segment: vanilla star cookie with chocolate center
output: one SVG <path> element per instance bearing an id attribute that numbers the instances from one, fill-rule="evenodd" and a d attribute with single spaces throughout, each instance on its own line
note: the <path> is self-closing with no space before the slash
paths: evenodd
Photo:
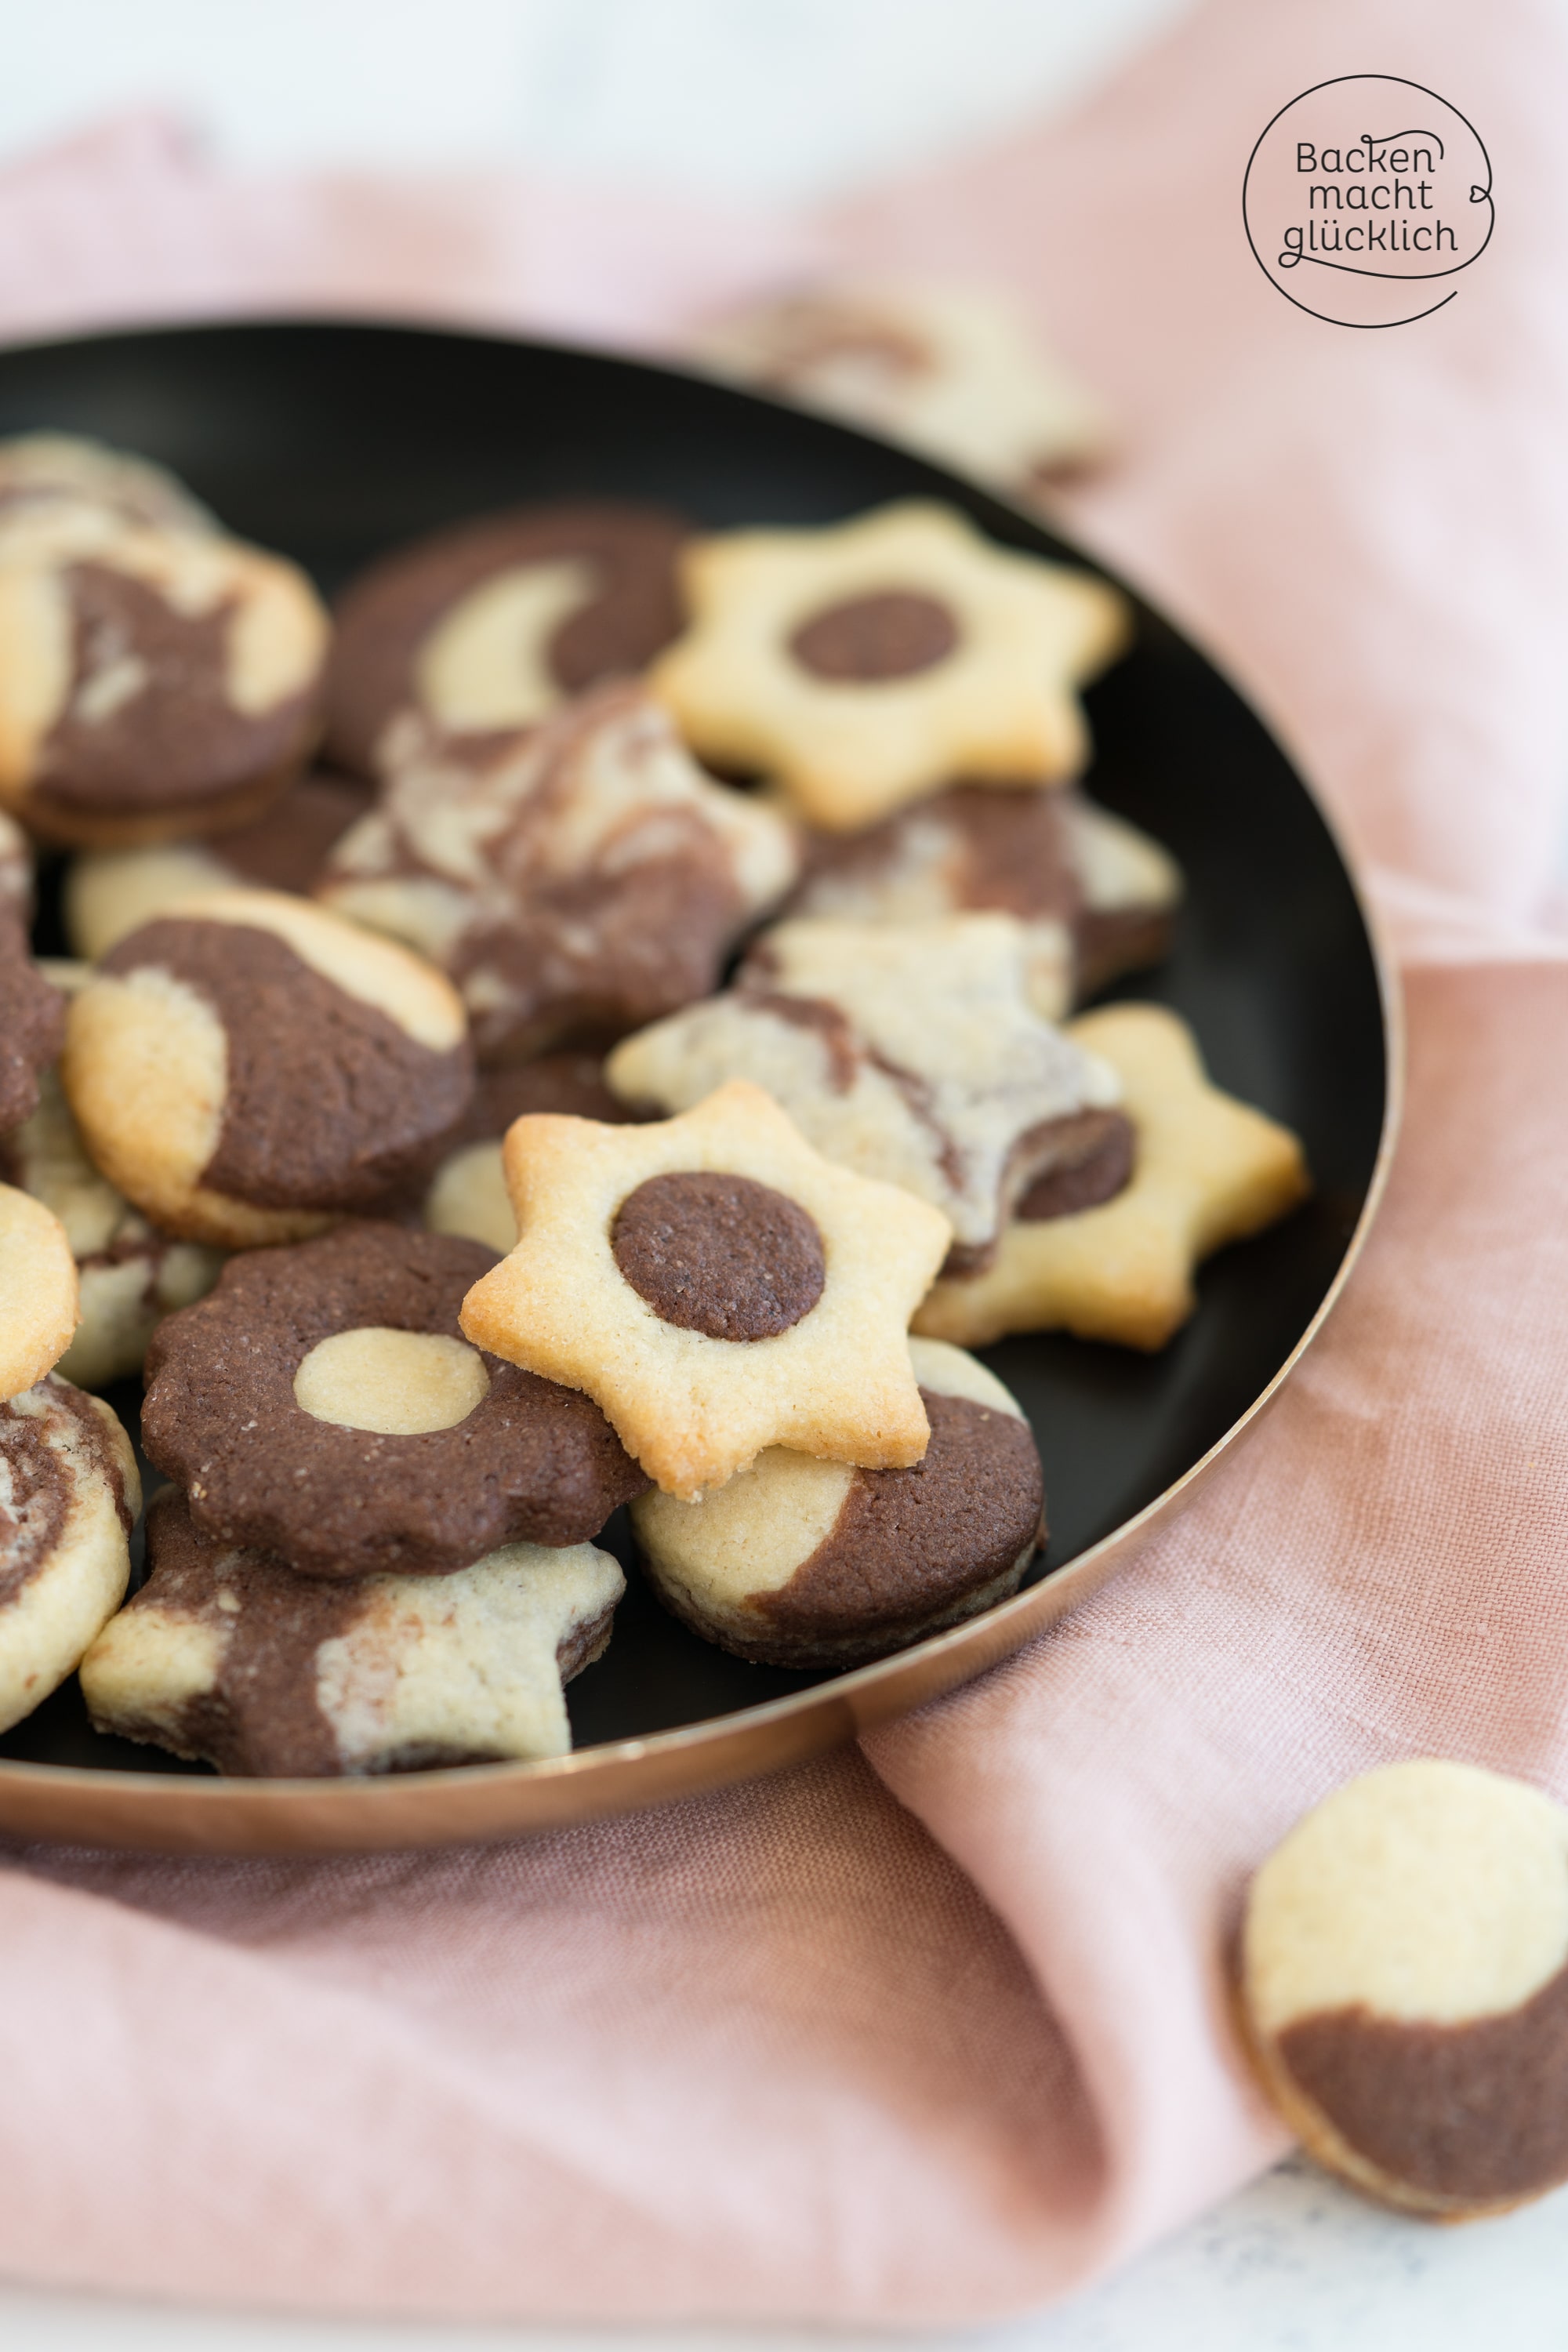
<path id="1" fill-rule="evenodd" d="M 81 1665 L 82 1688 L 95 1727 L 213 1763 L 225 1775 L 300 1778 L 384 1773 L 565 1755 L 572 1744 L 562 1685 L 605 1649 L 625 1579 L 613 1558 L 585 1543 L 552 1550 L 513 1543 L 440 1580 L 377 1574 L 338 1584 L 303 1579 L 263 1552 L 228 1546 L 199 1533 L 180 1497 L 165 1491 L 148 1508 L 149 1580 L 98 1638 Z"/>
<path id="2" fill-rule="evenodd" d="M 70 1005 L 61 1077 L 93 1160 L 123 1194 L 170 1234 L 235 1249 L 302 1238 L 325 1229 L 337 1213 L 372 1209 L 430 1171 L 443 1134 L 467 1105 L 473 1081 L 463 1006 L 443 975 L 402 948 L 284 893 L 231 890 L 192 900 L 119 941 Z"/>
<path id="3" fill-rule="evenodd" d="M 931 1431 L 925 1456 L 909 1468 L 867 1470 L 774 1446 L 698 1504 L 655 1492 L 633 1504 L 632 1517 L 647 1575 L 668 1609 L 704 1638 L 749 1660 L 794 1667 L 842 1667 L 886 1654 L 973 1615 L 1016 1591 L 1042 1538 L 1043 1474 L 1029 1426 L 1005 1387 L 973 1359 L 936 1340 L 914 1339 L 910 1351 Z"/>
<path id="4" fill-rule="evenodd" d="M 1075 688 L 1121 648 L 1128 630 L 1124 600 L 1094 576 L 991 545 L 956 510 L 912 500 L 829 529 L 735 532 L 692 544 L 681 562 L 694 625 L 653 667 L 649 680 L 700 756 L 723 768 L 758 769 L 775 778 L 801 814 L 825 830 L 854 830 L 961 779 L 1037 784 L 1074 775 L 1088 758 L 1088 739 Z"/>
<path id="5" fill-rule="evenodd" d="M 1122 973 L 1160 961 L 1168 950 L 1183 879 L 1174 860 L 1147 835 L 1070 789 L 956 784 L 857 835 L 808 834 L 805 839 L 806 875 L 784 912 L 856 922 L 910 922 L 964 912 L 994 910 L 1011 914 L 1026 926 L 1031 1000 L 1045 1018 L 1059 1021 L 1074 1003 Z"/>
<path id="6" fill-rule="evenodd" d="M 494 1253 L 468 1241 L 367 1222 L 310 1243 L 234 1258 L 209 1297 L 162 1324 L 149 1349 L 142 1435 L 150 1459 L 184 1489 L 198 1528 L 228 1542 L 261 1548 L 308 1576 L 342 1579 L 378 1571 L 444 1575 L 510 1541 L 568 1545 L 597 1533 L 615 1508 L 647 1485 L 592 1401 L 467 1344 L 458 1319 L 466 1293 L 495 1263 Z"/>
<path id="7" fill-rule="evenodd" d="M 78 1269 L 80 1320 L 57 1370 L 79 1388 L 96 1389 L 139 1372 L 152 1332 L 163 1315 L 199 1298 L 212 1286 L 223 1262 L 220 1253 L 198 1244 L 174 1241 L 153 1226 L 109 1183 L 89 1160 L 55 1070 L 40 1073 L 38 1108 L 22 1126 L 0 1140 L 0 1177 L 32 1195 L 60 1220 Z M 45 968 L 50 982 L 68 995 L 76 993 L 90 976 L 87 966 L 51 960 Z"/>
<path id="8" fill-rule="evenodd" d="M 351 770 L 374 775 L 388 723 L 401 711 L 415 711 L 441 737 L 481 736 L 536 724 L 564 699 L 607 677 L 635 675 L 679 632 L 681 618 L 675 561 L 689 526 L 667 509 L 627 502 L 586 502 L 525 508 L 468 522 L 395 551 L 353 581 L 336 605 L 334 646 L 329 672 L 329 752 Z"/>
<path id="9" fill-rule="evenodd" d="M 68 1236 L 58 1218 L 27 1192 L 0 1181 L 0 1400 L 9 1398 L 38 1382 L 63 1356 L 78 1323 L 79 1314 L 78 1276 Z"/>
<path id="10" fill-rule="evenodd" d="M 954 1230 L 948 1271 L 986 1264 L 1018 1197 L 1058 1165 L 1063 1142 L 1075 1143 L 1084 1114 L 1117 1115 L 1121 1086 L 1110 1067 L 1040 1018 L 1031 1005 L 1028 943 L 1023 927 L 1006 914 L 972 914 L 908 924 L 864 925 L 800 919 L 773 927 L 751 952 L 735 990 L 691 1007 L 624 1042 L 606 1061 L 607 1080 L 623 1100 L 683 1111 L 729 1078 L 746 1077 L 767 1089 L 816 1149 L 834 1160 L 910 1191 L 941 1210 Z"/>
<path id="11" fill-rule="evenodd" d="M 721 1484 L 772 1444 L 871 1467 L 904 1466 L 923 1455 L 930 1430 L 908 1358 L 907 1321 L 947 1250 L 952 1230 L 940 1213 L 899 1189 L 868 1180 L 822 1160 L 767 1094 L 738 1080 L 677 1118 L 622 1129 L 552 1115 L 520 1118 L 506 1137 L 503 1162 L 521 1237 L 512 1253 L 468 1295 L 461 1322 L 475 1344 L 595 1398 L 629 1451 L 661 1488 L 689 1498 Z"/>
<path id="12" fill-rule="evenodd" d="M 535 730 L 467 759 L 425 739 L 416 724 L 392 761 L 379 806 L 337 845 L 316 895 L 343 914 L 406 941 L 447 971 L 463 994 L 481 1060 L 518 1060 L 565 1039 L 615 1037 L 712 989 L 731 943 L 793 885 L 800 868 L 793 828 L 774 812 L 704 777 L 677 740 L 667 715 L 635 686 L 597 688 Z"/>
<path id="13" fill-rule="evenodd" d="M 936 1285 L 915 1318 L 920 1331 L 968 1345 L 983 1346 L 1011 1332 L 1052 1328 L 1150 1350 L 1163 1347 L 1194 1310 L 1195 1265 L 1218 1247 L 1257 1233 L 1297 1206 L 1311 1189 L 1300 1142 L 1289 1129 L 1209 1084 L 1192 1034 L 1177 1015 L 1153 1005 L 1114 1005 L 1080 1017 L 1065 1034 L 1117 1072 L 1132 1143 L 1131 1171 L 1120 1139 L 1090 1132 L 1079 1137 L 1085 1157 L 1026 1192 L 989 1266 L 969 1277 L 944 1279 Z M 1105 1198 L 1103 1155 L 1110 1152 L 1124 1181 Z"/>
<path id="14" fill-rule="evenodd" d="M 368 812 L 373 796 L 370 787 L 320 768 L 301 776 L 255 822 L 209 839 L 88 853 L 72 859 L 65 882 L 64 916 L 68 938 L 76 955 L 96 961 L 129 933 L 193 898 L 227 887 L 259 887 L 309 896 L 335 842 Z"/>
<path id="15" fill-rule="evenodd" d="M 1450 2221 L 1505 2211 L 1568 2179 L 1568 1813 L 1525 1784 L 1465 1764 L 1421 1759 L 1374 1769 L 1327 1797 L 1295 1828 L 1259 1870 L 1249 1893 L 1242 1944 L 1242 2004 L 1249 2042 L 1266 2088 L 1311 2154 L 1371 2195 L 1406 2210 Z"/>
<path id="16" fill-rule="evenodd" d="M 69 1674 L 124 1595 L 130 1574 L 129 1537 L 142 1501 L 135 1458 L 128 1438 L 110 1407 L 51 1374 L 0 1405 L 0 1731 L 8 1728 L 37 1707 Z"/>
<path id="17" fill-rule="evenodd" d="M 91 847 L 125 846 L 243 824 L 278 798 L 312 748 L 321 728 L 327 618 L 306 576 L 286 560 L 222 537 L 132 527 L 100 509 L 47 501 L 0 531 L 0 801 L 46 839 Z"/>

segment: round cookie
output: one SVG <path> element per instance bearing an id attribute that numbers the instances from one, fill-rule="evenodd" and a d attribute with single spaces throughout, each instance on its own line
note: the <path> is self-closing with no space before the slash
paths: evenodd
<path id="1" fill-rule="evenodd" d="M 74 953 L 95 961 L 128 933 L 187 899 L 220 887 L 255 887 L 308 896 L 336 841 L 368 811 L 370 789 L 347 776 L 319 769 L 299 778 L 261 818 L 214 839 L 84 854 L 71 861 L 63 895 L 66 929 Z"/>
<path id="2" fill-rule="evenodd" d="M 40 1074 L 38 1107 L 22 1127 L 0 1141 L 0 1176 L 33 1196 L 59 1219 L 77 1264 L 80 1320 L 57 1370 L 79 1388 L 96 1389 L 139 1372 L 152 1332 L 163 1315 L 193 1302 L 211 1288 L 223 1262 L 220 1253 L 198 1244 L 174 1241 L 147 1223 L 101 1175 L 89 1158 L 56 1073 L 47 1069 Z M 50 961 L 47 975 L 68 994 L 80 988 L 88 977 L 87 967 Z"/>
<path id="3" fill-rule="evenodd" d="M 0 544 L 0 801 L 45 839 L 88 847 L 128 846 L 239 825 L 279 797 L 311 750 L 321 729 L 328 622 L 305 574 L 286 560 L 223 537 L 128 525 L 99 508 L 46 501 L 8 526 Z"/>
<path id="4" fill-rule="evenodd" d="M 31 919 L 33 887 L 33 861 L 26 835 L 12 817 L 0 811 L 0 921 L 9 915 L 25 928 Z"/>
<path id="5" fill-rule="evenodd" d="M 525 1059 L 566 1041 L 601 1043 L 709 992 L 734 940 L 788 890 L 800 870 L 794 826 L 775 811 L 705 777 L 679 741 L 667 714 L 633 683 L 593 689 L 537 728 L 456 753 L 410 719 L 375 810 L 337 845 L 316 892 L 320 898 L 356 921 L 405 940 L 448 973 L 468 1004 L 478 1055 L 490 1064 Z"/>
<path id="6" fill-rule="evenodd" d="M 554 1549 L 513 1543 L 438 1580 L 378 1574 L 339 1584 L 303 1579 L 261 1551 L 228 1547 L 197 1531 L 181 1497 L 165 1490 L 148 1507 L 149 1580 L 104 1630 L 81 1664 L 82 1688 L 95 1727 L 214 1763 L 222 1773 L 255 1777 L 363 1775 L 565 1755 L 572 1744 L 562 1685 L 604 1653 L 625 1580 L 614 1559 L 586 1543 Z"/>
<path id="7" fill-rule="evenodd" d="M 121 452 L 86 437 L 39 432 L 0 441 L 0 547 L 11 528 L 28 525 L 41 508 L 71 505 L 90 508 L 121 523 L 197 534 L 216 534 L 220 528 L 213 515 L 166 469 L 143 457 Z"/>
<path id="8" fill-rule="evenodd" d="M 916 1339 L 910 1349 L 931 1433 L 925 1457 L 909 1469 L 866 1470 L 774 1447 L 699 1504 L 653 1491 L 633 1503 L 632 1516 L 646 1571 L 668 1608 L 705 1639 L 752 1661 L 795 1667 L 841 1667 L 887 1654 L 976 1613 L 1016 1591 L 1043 1538 L 1043 1474 L 1029 1426 L 1005 1387 L 973 1358 L 940 1342 Z"/>
<path id="9" fill-rule="evenodd" d="M 681 620 L 674 560 L 689 527 L 666 509 L 619 502 L 576 502 L 518 509 L 434 534 L 384 558 L 353 583 L 338 603 L 329 689 L 328 752 L 350 770 L 374 776 L 386 724 L 400 710 L 416 710 L 442 736 L 482 735 L 534 724 L 560 701 L 608 677 L 637 673 L 678 634 Z"/>
<path id="10" fill-rule="evenodd" d="M 78 1276 L 68 1239 L 59 1220 L 39 1202 L 8 1183 L 0 1183 L 0 1400 L 12 1397 L 39 1382 L 66 1352 L 79 1318 Z"/>
<path id="11" fill-rule="evenodd" d="M 1249 2041 L 1266 2088 L 1312 2155 L 1374 2197 L 1408 2210 L 1450 2220 L 1503 2211 L 1568 2179 L 1568 1812 L 1524 1784 L 1465 1764 L 1419 1759 L 1372 1771 L 1334 1792 L 1297 1825 L 1259 1871 L 1249 1892 L 1241 1948 L 1241 1999 Z"/>
<path id="12" fill-rule="evenodd" d="M 423 1220 L 430 1231 L 476 1239 L 502 1255 L 516 1244 L 517 1227 L 503 1176 L 502 1139 L 515 1118 L 536 1113 L 555 1113 L 614 1123 L 626 1122 L 634 1115 L 609 1092 L 597 1055 L 562 1053 L 514 1067 L 479 1072 L 469 1108 L 449 1136 L 423 1203 Z"/>
<path id="13" fill-rule="evenodd" d="M 110 1408 L 51 1374 L 0 1405 L 0 1731 L 26 1717 L 63 1681 L 124 1596 L 130 1571 L 129 1537 L 142 1500 L 135 1458 L 128 1438 Z"/>
<path id="14" fill-rule="evenodd" d="M 443 1575 L 510 1542 L 571 1545 L 598 1532 L 612 1511 L 647 1484 L 593 1402 L 467 1344 L 458 1323 L 466 1293 L 496 1262 L 481 1244 L 384 1224 L 354 1223 L 314 1243 L 232 1259 L 209 1297 L 161 1324 L 149 1348 L 142 1438 L 150 1459 L 186 1493 L 197 1528 L 227 1543 L 260 1548 L 307 1576 L 335 1579 L 383 1572 Z"/>
<path id="15" fill-rule="evenodd" d="M 57 1057 L 63 1039 L 66 1018 L 66 999 L 47 981 L 31 957 L 22 923 L 9 908 L 0 904 L 0 1139 L 26 1120 L 38 1106 L 38 1074 Z"/>
<path id="16" fill-rule="evenodd" d="M 445 978 L 405 950 L 285 893 L 233 889 L 193 900 L 119 941 L 70 1005 L 61 1071 L 67 1095 L 94 1162 L 126 1197 L 169 1234 L 235 1249 L 302 1238 L 325 1229 L 336 1213 L 373 1209 L 427 1176 L 441 1139 L 468 1104 L 473 1077 L 463 1007 Z"/>

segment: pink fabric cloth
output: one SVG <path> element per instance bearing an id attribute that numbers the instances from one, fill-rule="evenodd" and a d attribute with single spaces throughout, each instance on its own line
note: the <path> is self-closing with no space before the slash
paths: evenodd
<path id="1" fill-rule="evenodd" d="M 966 1692 L 826 1763 L 663 1812 L 499 1850 L 322 1864 L 251 1864 L 13 1852 L 0 1873 L 0 2008 L 7 2050 L 0 2267 L 22 2278 L 327 2310 L 973 2320 L 1065 2292 L 1237 2184 L 1283 2145 L 1240 2066 L 1225 2011 L 1223 1957 L 1246 1874 L 1299 1811 L 1352 1771 L 1430 1748 L 1518 1771 L 1564 1797 L 1568 1327 L 1568 1105 L 1558 1075 L 1568 990 L 1548 904 L 1564 798 L 1568 322 L 1557 289 L 1568 211 L 1555 135 L 1568 76 L 1559 20 L 1512 0 L 1485 14 L 1422 0 L 1215 0 L 1077 117 L 816 222 L 671 226 L 648 215 L 492 186 L 420 195 L 361 181 L 265 191 L 213 182 L 146 125 L 43 159 L 0 185 L 0 315 L 20 332 L 89 319 L 308 300 L 647 335 L 740 284 L 823 257 L 984 269 L 1020 289 L 1121 417 L 1124 459 L 1072 501 L 1074 524 L 1200 630 L 1289 735 L 1377 877 L 1411 963 L 1408 1125 L 1385 1210 L 1346 1299 L 1272 1412 L 1171 1528 L 1089 1607 Z M 1451 307 L 1419 326 L 1362 335 L 1300 316 L 1264 282 L 1240 236 L 1239 176 L 1262 123 L 1308 83 L 1369 67 L 1431 84 L 1479 124 L 1498 170 L 1499 235 Z"/>

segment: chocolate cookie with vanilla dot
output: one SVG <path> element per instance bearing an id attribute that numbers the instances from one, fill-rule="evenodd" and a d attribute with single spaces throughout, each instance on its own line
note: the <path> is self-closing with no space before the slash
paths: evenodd
<path id="1" fill-rule="evenodd" d="M 42 838 L 72 846 L 119 847 L 220 830 L 247 822 L 278 799 L 320 738 L 328 623 L 308 579 L 292 562 L 221 535 L 135 525 L 100 507 L 46 500 L 0 529 L 0 802 Z"/>
<path id="2" fill-rule="evenodd" d="M 871 1468 L 902 1467 L 923 1457 L 931 1431 L 908 1356 L 908 1319 L 946 1253 L 952 1230 L 942 1213 L 901 1189 L 865 1178 L 823 1159 L 761 1087 L 735 1080 L 678 1118 L 626 1128 L 549 1114 L 518 1119 L 506 1137 L 502 1161 L 521 1237 L 514 1250 L 468 1294 L 461 1326 L 475 1345 L 595 1399 L 628 1451 L 659 1488 L 689 1499 L 721 1486 L 773 1444 Z"/>
<path id="3" fill-rule="evenodd" d="M 340 1584 L 305 1579 L 264 1552 L 228 1545 L 199 1533 L 180 1496 L 164 1491 L 148 1507 L 148 1580 L 99 1636 L 81 1663 L 81 1686 L 95 1728 L 212 1763 L 226 1776 L 308 1778 L 368 1775 L 562 1756 L 572 1745 L 563 1685 L 605 1652 L 626 1581 L 616 1560 L 587 1542 L 552 1549 L 513 1543 L 442 1578 L 374 1574 Z"/>
<path id="4" fill-rule="evenodd" d="M 1568 1812 L 1524 1783 L 1467 1765 L 1422 1758 L 1373 1770 L 1331 1794 L 1300 1822 L 1258 1871 L 1249 1891 L 1241 1943 L 1240 2000 L 1249 2047 L 1268 2095 L 1313 2156 L 1377 2200 L 1433 2219 L 1459 2220 L 1505 2211 L 1568 2180 Z"/>
<path id="5" fill-rule="evenodd" d="M 458 1326 L 463 1298 L 496 1263 L 482 1244 L 384 1223 L 355 1223 L 313 1243 L 245 1254 L 229 1262 L 210 1297 L 161 1324 L 149 1348 L 142 1437 L 150 1460 L 182 1489 L 197 1529 L 226 1543 L 267 1550 L 303 1575 L 334 1580 L 382 1572 L 446 1575 L 510 1542 L 572 1545 L 597 1533 L 615 1508 L 647 1485 L 593 1402 L 468 1343 Z"/>
<path id="6" fill-rule="evenodd" d="M 1024 1191 L 990 1263 L 971 1273 L 950 1274 L 935 1285 L 914 1318 L 918 1331 L 964 1345 L 981 1347 L 1013 1332 L 1061 1328 L 1081 1337 L 1153 1351 L 1164 1346 L 1194 1311 L 1197 1264 L 1221 1246 L 1250 1236 L 1290 1213 L 1311 1191 L 1301 1146 L 1289 1129 L 1210 1084 L 1193 1034 L 1177 1014 L 1155 1005 L 1117 1003 L 1084 1015 L 1068 1026 L 1065 1036 L 1115 1072 L 1121 1088 L 1119 1125 L 1090 1119 L 1062 1139 L 1058 1164 Z"/>
<path id="7" fill-rule="evenodd" d="M 939 1341 L 915 1339 L 910 1353 L 931 1433 L 924 1457 L 909 1467 L 869 1470 L 774 1446 L 698 1504 L 655 1491 L 633 1503 L 632 1517 L 646 1572 L 668 1609 L 704 1638 L 749 1660 L 790 1667 L 841 1668 L 888 1654 L 979 1612 L 1016 1591 L 1043 1539 L 1043 1472 L 1028 1424 L 1007 1389 L 976 1360 Z"/>
<path id="8" fill-rule="evenodd" d="M 1122 648 L 1129 630 L 1125 600 L 1090 574 L 992 545 L 956 509 L 909 500 L 827 529 L 738 531 L 695 542 L 683 552 L 680 572 L 693 617 L 690 630 L 654 664 L 648 680 L 700 757 L 724 771 L 761 772 L 804 821 L 827 831 L 854 831 L 961 780 L 1037 784 L 1065 781 L 1086 764 L 1089 743 L 1076 689 Z"/>
<path id="9" fill-rule="evenodd" d="M 606 1061 L 608 1083 L 625 1101 L 684 1111 L 726 1079 L 744 1077 L 768 1089 L 818 1151 L 858 1171 L 901 1186 L 938 1208 L 953 1228 L 947 1271 L 974 1270 L 989 1263 L 1017 1200 L 1077 1149 L 1085 1117 L 1121 1131 L 1121 1082 L 1111 1066 L 1042 1019 L 1032 1005 L 1029 944 L 1023 926 L 1005 914 L 968 914 L 900 925 L 862 925 L 802 918 L 774 926 L 755 944 L 737 985 L 625 1041 Z"/>
<path id="10" fill-rule="evenodd" d="M 400 713 L 416 713 L 439 738 L 480 738 L 536 724 L 562 702 L 605 678 L 636 675 L 679 633 L 682 621 L 675 560 L 690 527 L 668 509 L 630 502 L 595 501 L 526 507 L 443 530 L 384 556 L 351 583 L 338 603 L 329 681 L 329 755 L 354 772 L 377 775 L 388 725 Z"/>
<path id="11" fill-rule="evenodd" d="M 281 893 L 232 889 L 192 900 L 119 941 L 70 1004 L 61 1071 L 67 1096 L 96 1166 L 138 1209 L 171 1235 L 234 1249 L 304 1238 L 325 1230 L 338 1214 L 371 1210 L 429 1175 L 440 1140 L 470 1098 L 473 1071 L 463 1006 L 445 977 L 413 954 L 310 903 Z"/>
<path id="12" fill-rule="evenodd" d="M 136 1462 L 129 1439 L 110 1408 L 52 1373 L 0 1403 L 0 1729 L 7 1728 L 31 1712 L 66 1678 L 123 1597 L 130 1576 L 129 1538 L 142 1501 Z"/>
<path id="13" fill-rule="evenodd" d="M 358 922 L 395 936 L 441 966 L 463 995 L 479 1058 L 490 1064 L 517 1061 L 565 1043 L 605 1042 L 710 991 L 733 942 L 785 894 L 800 872 L 794 828 L 775 812 L 705 777 L 677 739 L 668 715 L 635 684 L 595 688 L 538 727 L 468 757 L 426 737 L 415 721 L 393 757 L 378 807 L 337 845 L 317 889 L 321 900 Z"/>

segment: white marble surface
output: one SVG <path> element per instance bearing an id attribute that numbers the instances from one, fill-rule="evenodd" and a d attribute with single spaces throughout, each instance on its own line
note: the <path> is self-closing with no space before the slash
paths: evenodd
<path id="1" fill-rule="evenodd" d="M 242 166 L 333 163 L 437 169 L 516 163 L 765 200 L 805 200 L 912 163 L 1068 97 L 1178 9 L 1182 0 L 56 0 L 14 15 L 0 89 L 0 159 L 101 114 L 152 102 L 185 113 L 221 155 Z M 1568 2344 L 1568 2195 L 1502 2221 L 1445 2231 L 1377 2214 L 1299 2163 L 1289 2163 L 1067 2307 L 1005 2326 L 921 2339 L 937 2352 L 1468 2352 L 1489 2338 L 1509 2352 L 1562 2352 Z M 729 2352 L 865 2352 L 887 2338 L 830 2331 L 524 2329 L 259 2319 L 43 2294 L 0 2284 L 0 2338 L 28 2352 L 658 2352 L 681 2345 Z"/>

